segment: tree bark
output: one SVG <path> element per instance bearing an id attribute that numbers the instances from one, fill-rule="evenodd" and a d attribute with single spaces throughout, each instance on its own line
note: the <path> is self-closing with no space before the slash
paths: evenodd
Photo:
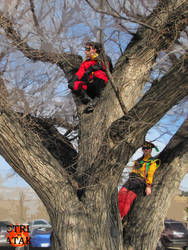
<path id="1" fill-rule="evenodd" d="M 80 138 L 79 150 L 78 154 L 65 136 L 60 135 L 52 125 L 44 120 L 28 116 L 22 117 L 6 107 L 6 90 L 0 98 L 0 153 L 19 175 L 25 179 L 37 193 L 46 207 L 50 217 L 53 228 L 52 247 L 56 250 L 100 249 L 104 250 L 125 249 L 132 247 L 136 249 L 151 250 L 155 249 L 157 240 L 162 229 L 162 222 L 168 207 L 166 203 L 170 201 L 183 176 L 187 170 L 187 159 L 188 145 L 182 136 L 187 137 L 187 120 L 173 139 L 160 157 L 163 163 L 157 172 L 153 188 L 152 196 L 136 201 L 125 229 L 125 243 L 123 247 L 122 231 L 117 202 L 117 189 L 118 181 L 125 166 L 129 159 L 138 147 L 140 147 L 148 130 L 172 107 L 188 95 L 187 56 L 180 58 L 179 63 L 171 68 L 166 76 L 162 77 L 160 81 L 154 83 L 151 88 L 137 104 L 137 101 L 153 67 L 158 53 L 172 46 L 182 30 L 186 27 L 187 23 L 185 16 L 187 9 L 186 1 L 167 0 L 169 1 L 159 1 L 159 4 L 150 16 L 145 21 L 155 29 L 140 28 L 123 55 L 119 60 L 114 70 L 113 77 L 117 89 L 128 111 L 124 115 L 110 83 L 105 89 L 99 103 L 92 114 L 80 114 L 79 134 Z M 0 25 L 4 30 L 7 37 L 17 49 L 30 59 L 57 64 L 64 72 L 69 80 L 82 59 L 79 56 L 46 52 L 30 48 L 15 30 L 11 21 L 0 12 Z M 175 180 L 169 181 L 175 175 Z M 152 228 L 158 228 L 155 232 Z M 84 108 L 80 107 L 79 111 Z"/>
<path id="2" fill-rule="evenodd" d="M 156 57 L 160 51 L 168 49 L 176 40 L 179 35 L 178 35 L 187 25 L 187 21 L 185 17 L 187 9 L 186 1 L 160 1 L 160 3 L 146 21 L 152 26 L 156 27 L 156 30 L 152 30 L 145 28 L 141 28 L 136 35 L 137 39 L 134 38 L 116 65 L 113 74 L 113 78 L 122 100 L 124 101 L 124 104 L 128 111 L 133 108 L 142 94 L 142 90 L 148 78 L 152 68 L 154 66 Z M 103 96 L 94 111 L 91 115 L 82 115 L 80 125 L 80 139 L 79 152 L 89 152 L 89 154 L 81 153 L 79 154 L 78 163 L 80 172 L 84 172 L 86 167 L 92 165 L 97 156 L 103 140 L 106 134 L 106 130 L 110 127 L 111 123 L 121 117 L 123 113 L 115 94 L 110 84 L 108 84 L 104 91 Z M 178 33 L 169 33 L 172 29 L 177 31 Z M 173 35 L 168 38 L 169 34 Z"/>
<path id="3" fill-rule="evenodd" d="M 51 216 L 52 221 L 56 224 L 52 226 L 59 230 L 53 232 L 54 244 L 53 242 L 54 249 L 96 249 L 102 249 L 106 250 L 111 249 L 123 249 L 122 242 L 122 235 L 119 231 L 117 221 L 117 205 L 112 211 L 108 208 L 113 204 L 110 204 L 110 200 L 104 203 L 104 201 L 107 197 L 107 190 L 104 188 L 99 188 L 98 192 L 90 192 L 91 196 L 76 203 L 71 203 L 72 207 L 71 208 L 67 206 L 65 211 L 62 211 L 60 204 L 56 203 L 56 206 L 52 208 L 59 211 L 55 216 Z M 113 194 L 115 200 L 117 196 L 117 193 Z M 61 245 L 57 243 L 61 241 Z"/>

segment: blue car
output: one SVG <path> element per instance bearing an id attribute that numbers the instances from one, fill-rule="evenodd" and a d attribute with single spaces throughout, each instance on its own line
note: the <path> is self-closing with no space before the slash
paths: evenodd
<path id="1" fill-rule="evenodd" d="M 39 227 L 41 228 L 34 229 L 31 234 L 31 242 L 30 249 L 34 248 L 35 247 L 45 248 L 50 247 L 50 239 L 52 231 L 52 227 Z"/>

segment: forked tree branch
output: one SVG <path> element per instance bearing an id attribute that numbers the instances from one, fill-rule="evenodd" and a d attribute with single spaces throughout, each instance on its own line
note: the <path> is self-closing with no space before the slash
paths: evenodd
<path id="1" fill-rule="evenodd" d="M 168 49 L 172 46 L 179 36 L 181 31 L 184 30 L 187 25 L 187 21 L 186 14 L 188 7 L 185 0 L 180 1 L 172 0 L 168 0 L 166 1 L 160 1 L 151 15 L 147 18 L 147 22 L 156 27 L 158 32 L 144 27 L 140 28 L 116 64 L 113 73 L 114 84 L 120 95 L 123 101 L 125 106 L 128 111 L 132 109 L 142 94 L 143 88 L 148 80 L 152 67 L 155 65 L 157 54 Z M 84 155 L 80 154 L 78 164 L 80 172 L 84 172 L 84 169 L 93 164 L 105 139 L 106 131 L 111 125 L 112 122 L 120 118 L 123 114 L 122 109 L 118 101 L 114 92 L 109 84 L 105 89 L 103 93 L 104 98 L 100 102 L 95 109 L 93 113 L 89 118 L 86 116 L 81 116 L 81 124 L 80 129 L 81 131 L 80 150 L 92 152 L 90 154 Z M 95 131 L 96 125 L 100 132 L 100 138 L 97 138 Z M 105 114 L 102 118 L 99 114 Z M 84 136 L 90 134 L 90 137 L 86 136 Z"/>
<path id="2" fill-rule="evenodd" d="M 29 183 L 43 201 L 46 202 L 46 206 L 50 205 L 52 207 L 54 200 L 54 196 L 62 195 L 67 202 L 70 195 L 72 200 L 78 200 L 75 189 L 75 182 L 69 171 L 73 170 L 70 165 L 66 167 L 65 155 L 69 153 L 69 149 L 66 151 L 66 141 L 54 135 L 53 131 L 44 124 L 38 124 L 32 120 L 27 119 L 25 123 L 15 112 L 5 110 L 0 116 L 0 153 L 4 158 L 23 179 Z M 62 155 L 64 153 L 63 164 L 59 158 L 58 153 Z M 60 194 L 56 186 L 61 187 L 61 194 Z M 66 207 L 66 203 L 61 205 Z M 65 163 L 64 167 L 61 166 Z M 60 147 L 58 152 L 58 146 Z M 69 147 L 67 143 L 68 149 Z"/>
<path id="3" fill-rule="evenodd" d="M 127 138 L 129 142 L 134 144 L 135 137 L 142 133 L 146 134 L 145 133 L 164 116 L 167 111 L 175 105 L 181 100 L 188 95 L 188 54 L 184 54 L 181 58 L 177 64 L 172 66 L 167 74 L 154 84 L 152 86 L 139 102 L 139 103 L 135 105 L 133 109 L 128 112 L 127 116 L 121 118 L 113 123 L 110 129 L 110 133 L 111 137 L 115 144 Z M 139 126 L 139 132 L 137 130 Z"/>
<path id="4" fill-rule="evenodd" d="M 39 117 L 35 117 L 29 114 L 25 116 L 24 114 L 15 112 L 9 108 L 8 103 L 8 93 L 3 79 L 0 76 L 0 110 L 1 114 L 6 113 L 10 113 L 15 116 L 15 119 L 20 120 L 20 124 L 21 123 L 30 130 L 37 135 L 40 139 L 40 141 L 43 145 L 52 155 L 59 163 L 64 169 L 67 169 L 67 173 L 71 173 L 75 172 L 77 155 L 77 152 L 67 138 L 58 132 L 54 125 L 60 125 L 65 127 L 69 130 L 75 128 L 65 121 L 49 118 L 50 119 Z"/>
<path id="5" fill-rule="evenodd" d="M 72 72 L 79 68 L 80 64 L 82 60 L 81 56 L 70 54 L 64 53 L 60 54 L 52 52 L 48 52 L 41 50 L 31 48 L 20 36 L 16 31 L 14 28 L 13 24 L 8 18 L 4 16 L 2 12 L 0 10 L 0 27 L 2 27 L 8 39 L 11 40 L 13 46 L 14 46 L 20 51 L 28 58 L 34 61 L 48 62 L 51 63 L 55 64 L 61 68 L 64 72 L 67 79 L 71 79 L 72 77 Z"/>
<path id="6" fill-rule="evenodd" d="M 184 30 L 188 26 L 188 21 L 186 15 L 188 8 L 187 4 L 185 0 L 180 1 L 172 0 L 174 1 L 168 0 L 164 1 L 160 0 L 158 4 L 150 16 L 147 17 L 146 22 L 157 28 L 157 30 L 149 30 L 144 27 L 140 27 L 137 32 L 133 37 L 131 41 L 128 45 L 122 56 L 118 60 L 115 66 L 114 71 L 118 70 L 118 69 L 122 70 L 121 67 L 123 65 L 132 57 L 130 51 L 138 45 L 140 49 L 139 49 L 141 57 L 144 57 L 144 54 L 149 50 L 155 49 L 155 56 L 157 56 L 156 53 L 162 50 L 168 50 L 174 43 L 179 37 L 180 32 Z M 145 46 L 147 43 L 147 49 Z"/>
<path id="7" fill-rule="evenodd" d="M 113 122 L 103 142 L 99 153 L 95 160 L 93 165 L 90 169 L 90 175 L 91 177 L 88 182 L 90 185 L 95 183 L 102 182 L 108 175 L 105 176 L 105 173 L 111 173 L 116 180 L 118 180 L 123 170 L 125 165 L 128 161 L 133 153 L 141 146 L 148 130 L 160 120 L 165 115 L 167 111 L 188 95 L 188 57 L 182 56 L 182 57 L 178 64 L 170 69 L 167 75 L 164 76 L 161 80 L 154 84 L 135 107 L 132 109 L 125 115 L 117 121 Z"/>

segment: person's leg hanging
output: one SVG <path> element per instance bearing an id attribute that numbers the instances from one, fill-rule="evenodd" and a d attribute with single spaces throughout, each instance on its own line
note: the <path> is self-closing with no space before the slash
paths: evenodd
<path id="1" fill-rule="evenodd" d="M 124 187 L 122 187 L 119 192 L 118 195 L 118 201 L 120 215 L 122 220 L 124 216 L 124 207 L 126 202 L 126 198 L 128 193 L 128 189 Z"/>
<path id="2" fill-rule="evenodd" d="M 123 212 L 122 210 L 122 215 L 123 217 L 127 215 L 131 207 L 133 202 L 137 196 L 138 195 L 134 193 L 134 192 L 130 190 L 127 192 L 126 199 L 124 205 Z"/>
<path id="3" fill-rule="evenodd" d="M 93 111 L 99 100 L 101 95 L 101 93 L 105 86 L 105 81 L 102 79 L 96 77 L 94 78 L 92 83 L 88 83 L 88 87 L 87 92 L 88 90 L 89 96 L 93 97 L 91 98 L 93 99 L 89 102 L 88 106 L 85 111 L 87 112 L 85 113 L 89 113 Z"/>
<path id="4" fill-rule="evenodd" d="M 87 92 L 87 84 L 85 82 L 81 81 L 75 81 L 74 83 L 73 94 L 74 94 L 79 97 L 82 103 L 85 104 L 86 104 L 91 101 L 91 98 L 87 95 L 86 90 Z"/>

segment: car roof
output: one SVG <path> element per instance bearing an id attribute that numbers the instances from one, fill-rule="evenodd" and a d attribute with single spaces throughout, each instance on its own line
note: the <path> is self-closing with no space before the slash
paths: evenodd
<path id="1" fill-rule="evenodd" d="M 164 223 L 176 223 L 185 224 L 183 222 L 174 220 L 172 219 L 165 219 Z"/>
<path id="2" fill-rule="evenodd" d="M 4 224 L 9 225 L 10 225 L 10 221 L 0 221 L 0 225 L 3 225 L 1 224 L 6 225 Z"/>
<path id="3" fill-rule="evenodd" d="M 39 224 L 45 225 L 43 224 L 50 225 L 50 224 L 47 220 L 43 219 L 36 219 L 32 221 L 31 220 L 30 225 L 35 225 L 36 224 L 41 225 Z"/>
<path id="4" fill-rule="evenodd" d="M 48 224 L 48 221 L 44 219 L 34 219 L 36 220 L 32 220 L 31 222 L 40 221 L 47 222 Z"/>
<path id="5" fill-rule="evenodd" d="M 165 227 L 167 227 L 172 230 L 183 232 L 187 234 L 188 234 L 188 230 L 183 222 L 179 221 L 171 220 L 165 220 L 164 225 L 165 223 Z"/>

